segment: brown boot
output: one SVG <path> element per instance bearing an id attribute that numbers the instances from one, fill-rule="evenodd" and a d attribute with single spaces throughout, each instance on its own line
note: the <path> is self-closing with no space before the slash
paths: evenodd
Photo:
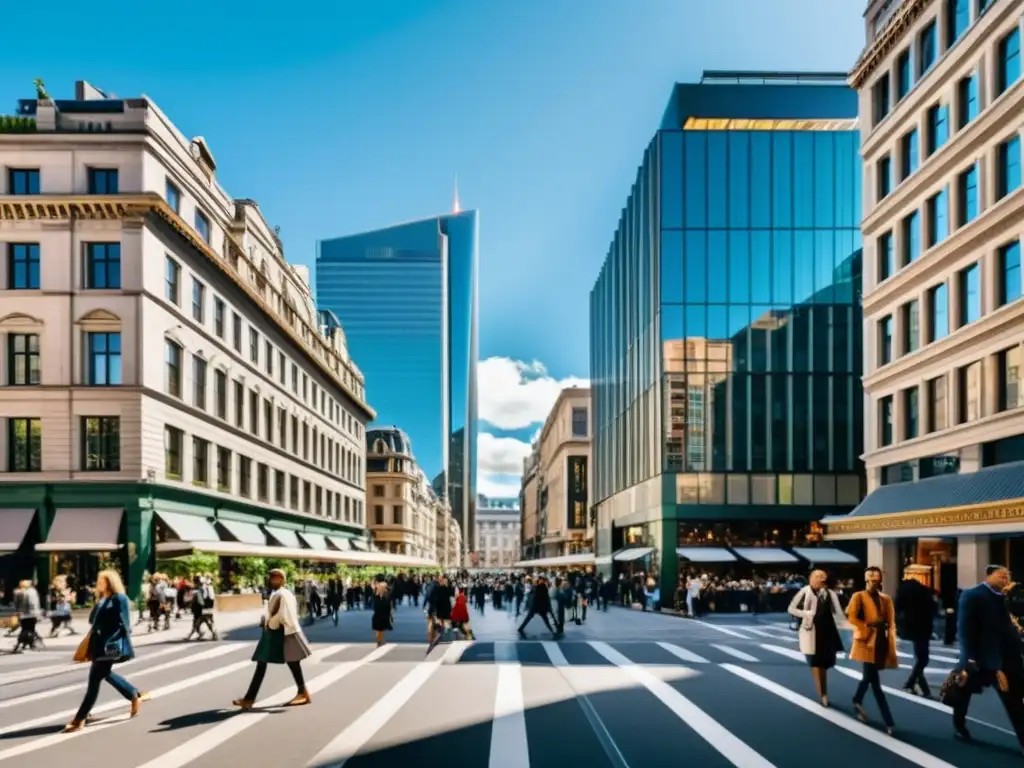
<path id="1" fill-rule="evenodd" d="M 301 691 L 291 700 L 285 705 L 290 707 L 307 705 L 311 703 L 311 698 L 307 691 Z"/>
<path id="2" fill-rule="evenodd" d="M 137 716 L 141 708 L 142 703 L 149 700 L 150 698 L 149 694 L 145 692 L 139 691 L 131 702 L 130 709 L 130 716 L 133 717 Z"/>
<path id="3" fill-rule="evenodd" d="M 237 699 L 232 701 L 232 705 L 244 711 L 252 710 L 255 701 L 247 699 Z"/>

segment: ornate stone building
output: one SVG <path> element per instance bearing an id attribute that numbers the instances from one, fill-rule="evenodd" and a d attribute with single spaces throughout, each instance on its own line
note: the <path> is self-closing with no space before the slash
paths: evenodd
<path id="1" fill-rule="evenodd" d="M 458 555 L 462 543 L 457 522 L 453 519 L 448 502 L 435 493 L 428 478 L 416 462 L 409 437 L 398 427 L 367 430 L 367 523 L 376 546 L 386 553 L 405 555 L 435 562 L 441 567 L 454 567 L 459 561 Z"/>

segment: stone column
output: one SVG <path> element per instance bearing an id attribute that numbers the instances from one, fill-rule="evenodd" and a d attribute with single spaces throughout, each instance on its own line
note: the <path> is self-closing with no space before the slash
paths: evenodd
<path id="1" fill-rule="evenodd" d="M 984 578 L 989 556 L 989 536 L 984 535 L 957 537 L 957 585 L 959 589 L 967 589 L 981 582 Z"/>
<path id="2" fill-rule="evenodd" d="M 902 570 L 899 560 L 898 539 L 867 539 L 867 560 L 866 567 L 874 566 L 882 569 L 887 591 L 892 595 L 902 579 Z"/>

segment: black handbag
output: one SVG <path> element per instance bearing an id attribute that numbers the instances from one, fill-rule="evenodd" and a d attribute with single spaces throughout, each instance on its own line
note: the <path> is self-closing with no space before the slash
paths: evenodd
<path id="1" fill-rule="evenodd" d="M 951 671 L 941 685 L 939 696 L 939 701 L 943 704 L 952 708 L 960 704 L 969 693 L 968 689 L 969 675 L 967 671 L 959 668 Z"/>
<path id="2" fill-rule="evenodd" d="M 802 625 L 802 618 L 795 617 L 791 615 L 789 627 L 791 631 L 799 631 Z M 804 606 L 806 605 L 806 594 L 800 599 L 800 600 L 797 606 L 796 605 L 797 610 L 804 610 Z"/>

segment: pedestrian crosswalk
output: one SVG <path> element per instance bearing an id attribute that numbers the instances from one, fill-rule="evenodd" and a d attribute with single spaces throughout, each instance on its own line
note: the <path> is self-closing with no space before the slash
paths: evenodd
<path id="1" fill-rule="evenodd" d="M 62 735 L 59 728 L 73 717 L 85 689 L 85 668 L 66 665 L 59 675 L 41 666 L 35 679 L 0 677 L 0 763 L 82 761 L 101 749 L 104 768 L 208 768 L 235 764 L 372 767 L 457 764 L 493 768 L 546 768 L 584 761 L 590 768 L 688 765 L 764 768 L 816 764 L 795 756 L 794 743 L 827 746 L 830 766 L 855 765 L 870 761 L 938 768 L 997 762 L 1013 754 L 1015 740 L 992 697 L 979 697 L 971 723 L 983 745 L 965 745 L 951 740 L 949 711 L 941 704 L 900 691 L 905 672 L 884 672 L 883 679 L 897 723 L 896 737 L 854 719 L 848 703 L 861 673 L 857 665 L 841 659 L 831 678 L 833 706 L 827 710 L 818 703 L 805 660 L 790 643 L 742 641 L 725 635 L 713 642 L 566 640 L 445 642 L 428 654 L 425 645 L 314 644 L 314 655 L 303 664 L 311 706 L 291 709 L 282 706 L 295 692 L 288 672 L 271 670 L 254 711 L 241 713 L 229 706 L 244 691 L 252 672 L 250 643 L 230 642 L 149 648 L 119 672 L 152 697 L 137 718 L 129 718 L 125 701 L 106 688 L 93 712 L 98 721 L 76 734 Z"/>

